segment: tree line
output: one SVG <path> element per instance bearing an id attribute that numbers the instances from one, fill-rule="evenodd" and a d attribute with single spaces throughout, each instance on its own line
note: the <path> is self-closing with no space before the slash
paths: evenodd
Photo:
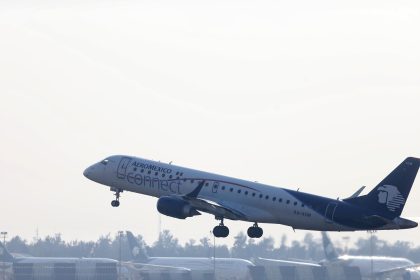
<path id="1" fill-rule="evenodd" d="M 138 241 L 144 248 L 147 255 L 151 256 L 192 257 L 212 257 L 215 251 L 217 257 L 230 257 L 251 259 L 258 257 L 278 259 L 294 259 L 319 261 L 325 258 L 321 238 L 315 238 L 313 233 L 307 233 L 301 241 L 294 240 L 289 243 L 285 234 L 281 238 L 280 245 L 276 246 L 274 237 L 267 237 L 257 240 L 249 238 L 242 231 L 234 237 L 234 243 L 232 247 L 217 245 L 214 251 L 213 240 L 205 237 L 197 241 L 192 239 L 181 245 L 179 241 L 169 230 L 164 230 L 157 241 L 150 245 L 146 243 L 141 235 L 137 236 Z M 39 257 L 94 257 L 118 259 L 121 254 L 121 260 L 127 261 L 132 259 L 127 239 L 124 234 L 106 235 L 101 236 L 97 241 L 64 241 L 60 233 L 30 242 L 14 235 L 7 243 L 7 247 L 10 252 Z M 416 247 L 409 242 L 399 241 L 392 243 L 379 239 L 375 235 L 371 237 L 359 238 L 352 247 L 347 250 L 339 243 L 334 245 L 339 254 L 362 255 L 368 256 L 372 254 L 376 255 L 408 258 L 416 263 L 420 263 L 420 246 Z"/>

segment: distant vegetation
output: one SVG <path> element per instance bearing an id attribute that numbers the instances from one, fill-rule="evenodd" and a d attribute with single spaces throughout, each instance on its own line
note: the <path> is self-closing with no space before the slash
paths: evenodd
<path id="1" fill-rule="evenodd" d="M 266 237 L 259 240 L 250 239 L 242 232 L 235 236 L 234 244 L 230 249 L 226 246 L 216 246 L 216 257 L 233 257 L 249 259 L 260 257 L 284 259 L 304 259 L 318 261 L 324 258 L 324 254 L 321 239 L 316 237 L 311 233 L 307 233 L 302 241 L 292 241 L 289 246 L 285 234 L 281 239 L 280 246 L 276 247 L 273 237 Z M 52 236 L 48 236 L 43 239 L 36 240 L 29 242 L 16 235 L 6 244 L 10 252 L 25 254 L 41 257 L 101 257 L 119 259 L 120 239 L 117 235 L 112 236 L 108 234 L 99 238 L 96 242 L 75 241 L 65 242 L 59 233 Z M 141 235 L 138 236 L 139 243 L 143 244 L 149 256 L 199 257 L 213 257 L 213 241 L 208 238 L 203 238 L 198 241 L 192 239 L 183 245 L 166 229 L 154 244 L 149 245 L 145 243 Z M 404 257 L 420 264 L 420 247 L 415 247 L 409 242 L 398 241 L 394 243 L 390 243 L 373 236 L 373 240 L 361 238 L 356 242 L 354 247 L 349 248 L 348 254 L 355 255 L 370 255 L 372 250 L 374 255 Z M 121 239 L 121 260 L 131 260 L 130 251 L 124 235 Z M 343 248 L 336 244 L 337 252 L 344 254 Z"/>

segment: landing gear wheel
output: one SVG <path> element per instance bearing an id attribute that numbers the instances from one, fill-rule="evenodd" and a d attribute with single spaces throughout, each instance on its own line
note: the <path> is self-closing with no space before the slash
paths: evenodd
<path id="1" fill-rule="evenodd" d="M 119 201 L 120 195 L 120 194 L 122 191 L 121 189 L 117 189 L 111 188 L 112 189 L 110 190 L 115 192 L 114 196 L 115 194 L 115 201 L 114 199 L 111 203 L 112 207 L 119 207 L 120 203 Z"/>
<path id="2" fill-rule="evenodd" d="M 111 203 L 112 207 L 118 207 L 120 204 L 121 203 L 117 200 L 113 200 Z"/>
<path id="3" fill-rule="evenodd" d="M 219 225 L 214 227 L 213 232 L 214 236 L 218 238 L 226 238 L 229 234 L 229 228 L 223 224 L 223 219 L 221 219 L 221 221 Z"/>
<path id="4" fill-rule="evenodd" d="M 225 238 L 229 235 L 229 231 L 228 227 L 227 227 L 223 225 L 219 225 L 214 227 L 213 232 L 214 236 L 218 238 Z"/>
<path id="5" fill-rule="evenodd" d="M 258 238 L 262 237 L 263 233 L 263 232 L 262 228 L 259 227 L 257 223 L 256 222 L 253 226 L 248 228 L 247 233 L 250 238 Z"/>

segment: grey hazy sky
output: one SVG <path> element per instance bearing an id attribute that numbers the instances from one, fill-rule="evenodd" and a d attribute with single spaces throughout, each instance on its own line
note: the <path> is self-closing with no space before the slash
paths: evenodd
<path id="1" fill-rule="evenodd" d="M 420 156 L 419 106 L 420 102 L 420 3 L 416 1 L 277 1 L 72 1 L 68 3 L 53 1 L 6 1 L 0 2 L 0 125 L 1 129 L 0 162 L 1 210 L 0 229 L 32 239 L 38 227 L 41 236 L 61 232 L 66 239 L 96 239 L 100 234 L 125 229 L 142 234 L 149 243 L 156 239 L 158 228 L 156 199 L 130 193 L 123 193 L 121 208 L 115 210 L 109 206 L 113 193 L 81 176 L 85 167 L 111 154 L 129 154 L 222 174 L 333 197 L 347 197 L 364 184 L 371 188 L 407 156 Z M 170 229 L 182 242 L 207 236 L 216 223 L 212 216 L 205 215 L 182 221 L 162 216 L 162 228 Z M 403 213 L 405 217 L 420 216 L 420 178 L 417 178 Z M 393 241 L 401 239 L 420 245 L 418 228 L 401 232 L 380 232 L 377 236 Z M 263 225 L 266 234 L 278 238 L 285 232 L 290 239 L 301 239 L 304 233 L 279 225 Z M 231 237 L 250 224 L 230 221 Z M 367 234 L 335 233 L 335 240 L 350 235 L 354 239 Z"/>

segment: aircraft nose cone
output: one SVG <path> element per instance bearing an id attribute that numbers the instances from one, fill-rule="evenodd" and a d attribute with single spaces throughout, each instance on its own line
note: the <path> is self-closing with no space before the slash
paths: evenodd
<path id="1" fill-rule="evenodd" d="M 90 177 L 92 173 L 92 167 L 89 167 L 85 169 L 83 173 L 83 174 L 86 178 L 90 179 Z"/>

